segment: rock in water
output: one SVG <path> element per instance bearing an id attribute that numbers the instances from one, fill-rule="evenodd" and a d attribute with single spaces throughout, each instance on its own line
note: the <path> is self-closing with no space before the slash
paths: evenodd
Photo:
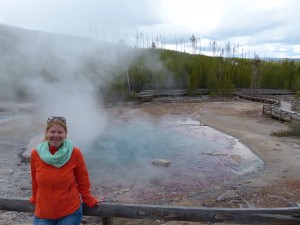
<path id="1" fill-rule="evenodd" d="M 171 161 L 170 161 L 162 159 L 154 159 L 156 160 L 152 160 L 152 164 L 155 165 L 164 166 L 168 166 L 173 162 Z"/>

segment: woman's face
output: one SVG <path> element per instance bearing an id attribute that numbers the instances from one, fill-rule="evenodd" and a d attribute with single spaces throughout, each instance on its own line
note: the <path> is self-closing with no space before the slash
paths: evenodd
<path id="1" fill-rule="evenodd" d="M 48 141 L 50 145 L 50 146 L 59 147 L 62 145 L 67 135 L 67 133 L 64 128 L 64 127 L 58 124 L 55 124 L 49 128 L 47 132 L 46 130 L 46 136 Z"/>

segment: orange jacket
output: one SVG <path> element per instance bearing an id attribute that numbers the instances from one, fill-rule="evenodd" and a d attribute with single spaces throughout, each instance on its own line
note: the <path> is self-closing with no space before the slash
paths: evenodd
<path id="1" fill-rule="evenodd" d="M 46 163 L 40 159 L 38 153 L 35 148 L 31 154 L 31 165 L 32 187 L 32 195 L 30 198 L 30 202 L 35 205 L 35 215 L 40 218 L 49 219 L 55 219 L 63 217 L 72 213 L 80 207 L 81 199 L 87 206 L 92 207 L 97 204 L 97 199 L 90 194 L 90 181 L 82 153 L 78 148 L 74 147 L 70 160 L 64 165 L 60 169 Z M 56 151 L 55 147 L 50 146 L 51 154 Z"/>

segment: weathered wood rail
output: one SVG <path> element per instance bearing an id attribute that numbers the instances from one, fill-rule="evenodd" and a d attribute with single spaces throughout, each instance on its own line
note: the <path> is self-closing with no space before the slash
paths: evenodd
<path id="1" fill-rule="evenodd" d="M 255 92 L 250 92 L 244 91 L 236 92 L 236 96 L 245 99 L 264 103 L 268 103 L 268 105 L 263 105 L 263 112 L 262 110 L 263 115 L 267 115 L 280 120 L 281 121 L 289 121 L 287 122 L 294 121 L 300 121 L 300 113 L 298 113 L 294 111 L 283 109 L 280 108 L 281 104 L 281 100 L 277 97 L 278 93 L 265 90 L 260 90 L 260 95 Z M 296 103 L 291 103 L 291 108 L 292 110 L 296 109 Z M 285 95 L 285 93 L 290 93 L 286 90 L 281 92 L 282 95 Z M 275 95 L 270 95 L 268 94 L 272 93 Z"/>
<path id="2" fill-rule="evenodd" d="M 160 90 L 148 90 L 136 91 L 132 91 L 128 93 L 129 98 L 136 99 L 140 101 L 144 101 L 151 100 L 154 98 L 161 97 L 173 97 L 191 95 L 205 95 L 209 94 L 209 93 L 208 89 L 197 89 L 193 90 L 190 92 L 186 89 L 164 89 Z"/>
<path id="3" fill-rule="evenodd" d="M 136 99 L 140 101 L 150 101 L 154 99 L 154 98 L 163 97 L 170 97 L 185 96 L 189 95 L 191 96 L 208 95 L 210 90 L 206 89 L 195 89 L 191 90 L 183 89 L 163 89 L 159 90 L 153 89 L 155 90 L 150 90 L 132 91 L 128 92 L 128 97 L 132 99 Z M 253 97 L 258 95 L 264 95 L 264 96 L 268 95 L 272 96 L 281 95 L 289 95 L 293 94 L 290 90 L 286 89 L 258 89 L 254 90 L 250 89 L 236 89 L 234 93 L 233 94 L 237 96 L 240 95 L 244 94 L 249 95 L 249 93 L 253 93 Z M 255 98 L 251 99 L 255 101 Z"/>
<path id="4" fill-rule="evenodd" d="M 291 109 L 294 110 L 300 110 L 300 104 L 299 100 L 292 100 L 291 105 Z"/>
<path id="5" fill-rule="evenodd" d="M 282 121 L 300 121 L 300 115 L 299 113 L 287 110 L 281 109 L 272 105 L 264 105 L 263 108 L 263 115 L 269 115 L 278 119 Z"/>
<path id="6" fill-rule="evenodd" d="M 253 93 L 261 95 L 291 95 L 294 93 L 291 90 L 287 89 L 250 89 L 244 88 L 246 89 L 241 88 L 243 89 L 236 89 L 236 93 Z"/>
<path id="7" fill-rule="evenodd" d="M 270 224 L 291 225 L 300 224 L 300 207 L 272 208 L 213 208 L 191 207 L 176 206 L 156 205 L 134 204 L 126 204 L 105 202 L 94 208 L 89 208 L 84 205 L 83 209 L 84 215 L 102 217 L 102 225 L 113 225 L 113 218 L 149 219 L 150 220 L 179 221 L 205 222 L 210 223 L 223 223 L 230 224 L 228 223 L 241 224 Z M 24 199 L 20 199 L 0 198 L 0 210 L 23 212 L 34 212 L 34 206 Z"/>
<path id="8" fill-rule="evenodd" d="M 278 107 L 281 105 L 281 100 L 278 98 L 274 96 L 265 95 L 254 93 L 250 93 L 236 92 L 235 95 L 243 99 L 259 102 L 271 104 Z"/>

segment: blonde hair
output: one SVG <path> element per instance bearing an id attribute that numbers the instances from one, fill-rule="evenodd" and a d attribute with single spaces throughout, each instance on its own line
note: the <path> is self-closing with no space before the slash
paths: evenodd
<path id="1" fill-rule="evenodd" d="M 47 141 L 48 139 L 46 135 L 47 131 L 54 125 L 56 124 L 61 125 L 64 129 L 66 133 L 67 131 L 67 127 L 66 123 L 65 123 L 61 120 L 57 118 L 52 119 L 51 121 L 47 122 L 46 128 L 45 131 L 44 141 Z"/>

